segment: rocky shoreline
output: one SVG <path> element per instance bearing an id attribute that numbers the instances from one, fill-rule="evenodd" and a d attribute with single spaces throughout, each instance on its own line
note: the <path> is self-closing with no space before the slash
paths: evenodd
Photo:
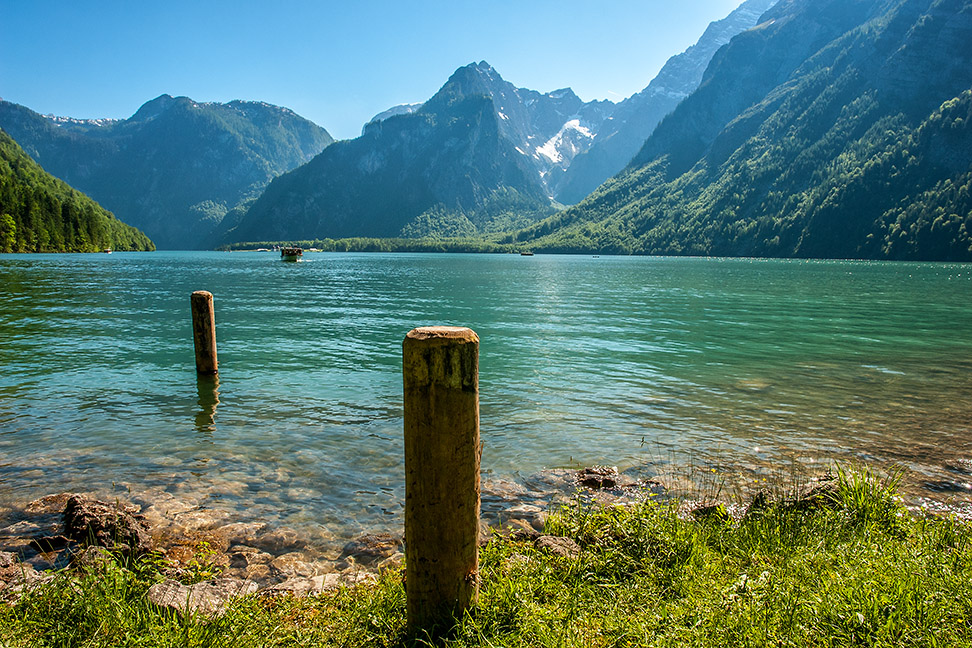
<path id="1" fill-rule="evenodd" d="M 50 581 L 56 571 L 67 568 L 86 569 L 107 558 L 106 553 L 125 556 L 153 552 L 165 561 L 167 580 L 153 587 L 150 597 L 159 605 L 208 613 L 218 611 L 227 596 L 245 593 L 309 595 L 372 579 L 383 569 L 399 567 L 403 555 L 402 534 L 386 532 L 365 533 L 340 544 L 286 527 L 275 527 L 263 522 L 230 521 L 228 513 L 158 492 L 151 500 L 135 494 L 126 501 L 104 501 L 95 493 L 57 493 L 38 498 L 4 516 L 11 522 L 0 528 L 0 599 L 14 603 L 30 585 Z M 520 482 L 484 480 L 482 537 L 488 541 L 494 529 L 539 539 L 547 510 L 575 498 L 579 490 L 606 501 L 634 500 L 663 489 L 658 482 L 633 480 L 612 467 L 594 467 L 581 470 L 548 470 Z M 191 588 L 182 583 L 195 581 Z"/>
<path id="2" fill-rule="evenodd" d="M 164 492 L 152 491 L 151 496 L 135 494 L 125 500 L 98 499 L 98 493 L 62 493 L 48 495 L 7 511 L 0 518 L 0 602 L 15 603 L 30 586 L 50 581 L 60 569 L 95 569 L 101 561 L 151 553 L 163 563 L 166 580 L 151 587 L 149 599 L 163 607 L 206 614 L 218 613 L 228 599 L 241 594 L 279 595 L 287 593 L 304 596 L 372 580 L 383 570 L 397 568 L 403 559 L 402 530 L 378 530 L 343 539 L 260 521 L 233 521 L 230 513 Z M 598 466 L 577 470 L 547 470 L 517 481 L 484 479 L 482 486 L 482 542 L 501 534 L 531 540 L 544 549 L 566 555 L 574 551 L 560 539 L 542 535 L 547 512 L 563 504 L 583 500 L 612 504 L 638 502 L 648 497 L 679 497 L 684 515 L 736 517 L 744 513 L 743 498 L 753 504 L 767 499 L 766 484 L 757 484 L 734 504 L 728 503 L 719 488 L 708 487 L 706 496 L 699 498 L 699 484 L 675 473 L 647 478 L 640 471 Z M 818 474 L 794 485 L 796 499 L 806 499 L 807 488 L 815 488 L 821 478 Z M 922 505 L 908 508 L 934 514 L 936 509 Z M 773 497 L 787 497 L 779 491 Z"/>

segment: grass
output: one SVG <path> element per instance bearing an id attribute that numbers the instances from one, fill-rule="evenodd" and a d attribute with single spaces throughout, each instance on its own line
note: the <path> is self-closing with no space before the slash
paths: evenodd
<path id="1" fill-rule="evenodd" d="M 480 606 L 459 621 L 449 646 L 660 646 L 972 646 L 972 555 L 969 528 L 955 520 L 918 518 L 905 511 L 894 497 L 895 480 L 882 480 L 864 470 L 838 471 L 835 487 L 803 501 L 757 507 L 737 522 L 715 514 L 700 521 L 681 515 L 677 503 L 648 501 L 636 505 L 604 507 L 580 501 L 550 516 L 547 532 L 576 539 L 582 550 L 578 558 L 549 555 L 526 541 L 496 539 L 482 549 Z M 308 598 L 245 598 L 218 619 L 183 618 L 152 608 L 143 598 L 148 586 L 160 578 L 159 565 L 116 561 L 87 576 L 64 572 L 51 584 L 31 592 L 14 607 L 0 607 L 0 646 L 398 646 L 427 644 L 405 638 L 405 595 L 400 571 L 384 572 L 378 583 Z"/>

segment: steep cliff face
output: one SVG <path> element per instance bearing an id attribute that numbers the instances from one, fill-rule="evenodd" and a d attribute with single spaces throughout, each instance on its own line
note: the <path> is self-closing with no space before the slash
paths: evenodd
<path id="1" fill-rule="evenodd" d="M 778 0 L 747 0 L 724 19 L 711 23 L 697 43 L 682 53 L 672 57 L 644 90 L 621 102 L 601 127 L 595 140 L 586 152 L 580 153 L 552 188 L 559 203 L 574 204 L 583 199 L 607 179 L 622 170 L 641 148 L 660 121 L 700 85 L 704 72 L 715 53 L 736 35 L 755 26 L 763 15 Z"/>
<path id="2" fill-rule="evenodd" d="M 0 102 L 0 123 L 45 169 L 91 195 L 118 216 L 149 234 L 161 249 L 209 247 L 213 231 L 227 213 L 244 200 L 255 198 L 272 178 L 309 160 L 333 141 L 328 132 L 284 108 L 258 102 L 198 103 L 187 98 L 163 95 L 143 105 L 129 120 L 82 120 L 42 116 L 14 103 Z"/>
<path id="3" fill-rule="evenodd" d="M 370 125 L 361 137 L 332 145 L 308 164 L 273 181 L 262 196 L 252 206 L 240 224 L 224 233 L 224 241 L 243 241 L 362 236 L 455 236 L 504 229 L 515 223 L 525 224 L 553 211 L 537 175 L 506 137 L 492 98 L 469 84 L 465 71 L 461 71 L 416 112 L 393 116 Z"/>
<path id="4" fill-rule="evenodd" d="M 764 15 L 761 26 L 740 34 L 714 56 L 699 88 L 660 124 L 629 167 L 576 207 L 517 235 L 551 249 L 608 249 L 642 253 L 939 259 L 972 259 L 972 213 L 969 196 L 972 180 L 972 156 L 967 119 L 972 93 L 972 4 L 967 0 L 783 0 Z"/>
<path id="5" fill-rule="evenodd" d="M 506 81 L 486 61 L 460 68 L 430 102 L 436 102 L 452 96 L 487 96 L 492 101 L 498 120 L 500 135 L 513 145 L 514 149 L 534 171 L 548 195 L 553 195 L 562 175 L 577 155 L 587 150 L 595 140 L 602 127 L 614 112 L 616 105 L 608 101 L 583 102 L 569 87 L 545 93 L 517 87 Z"/>

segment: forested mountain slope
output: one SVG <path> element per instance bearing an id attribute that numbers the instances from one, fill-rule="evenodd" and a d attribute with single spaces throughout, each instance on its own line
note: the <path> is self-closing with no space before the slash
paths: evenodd
<path id="1" fill-rule="evenodd" d="M 576 156 L 561 178 L 557 179 L 554 195 L 560 203 L 574 204 L 583 199 L 607 179 L 621 171 L 635 156 L 661 120 L 673 110 L 700 85 L 704 72 L 715 53 L 737 34 L 756 25 L 761 15 L 774 4 L 777 0 L 747 0 L 725 18 L 711 23 L 696 43 L 685 51 L 670 58 L 645 89 L 619 103 L 589 149 Z"/>
<path id="2" fill-rule="evenodd" d="M 755 29 L 740 34 L 714 57 L 699 88 L 660 124 L 631 165 L 576 207 L 514 235 L 539 250 L 672 254 L 972 260 L 972 136 L 969 129 L 972 104 L 972 4 L 969 0 L 781 0 Z"/>
<path id="3" fill-rule="evenodd" d="M 110 248 L 116 250 L 155 250 L 154 245 L 142 232 L 121 222 L 94 201 L 46 172 L 24 152 L 8 134 L 0 129 L 0 252 L 94 252 Z"/>

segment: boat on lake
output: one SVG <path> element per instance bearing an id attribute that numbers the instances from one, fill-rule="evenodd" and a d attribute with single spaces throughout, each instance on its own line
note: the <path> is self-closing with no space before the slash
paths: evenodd
<path id="1" fill-rule="evenodd" d="M 300 260 L 303 254 L 303 249 L 299 247 L 282 247 L 280 249 L 282 261 L 295 262 Z"/>
<path id="2" fill-rule="evenodd" d="M 524 251 L 519 253 L 522 256 L 534 256 L 534 253 L 531 251 Z"/>

